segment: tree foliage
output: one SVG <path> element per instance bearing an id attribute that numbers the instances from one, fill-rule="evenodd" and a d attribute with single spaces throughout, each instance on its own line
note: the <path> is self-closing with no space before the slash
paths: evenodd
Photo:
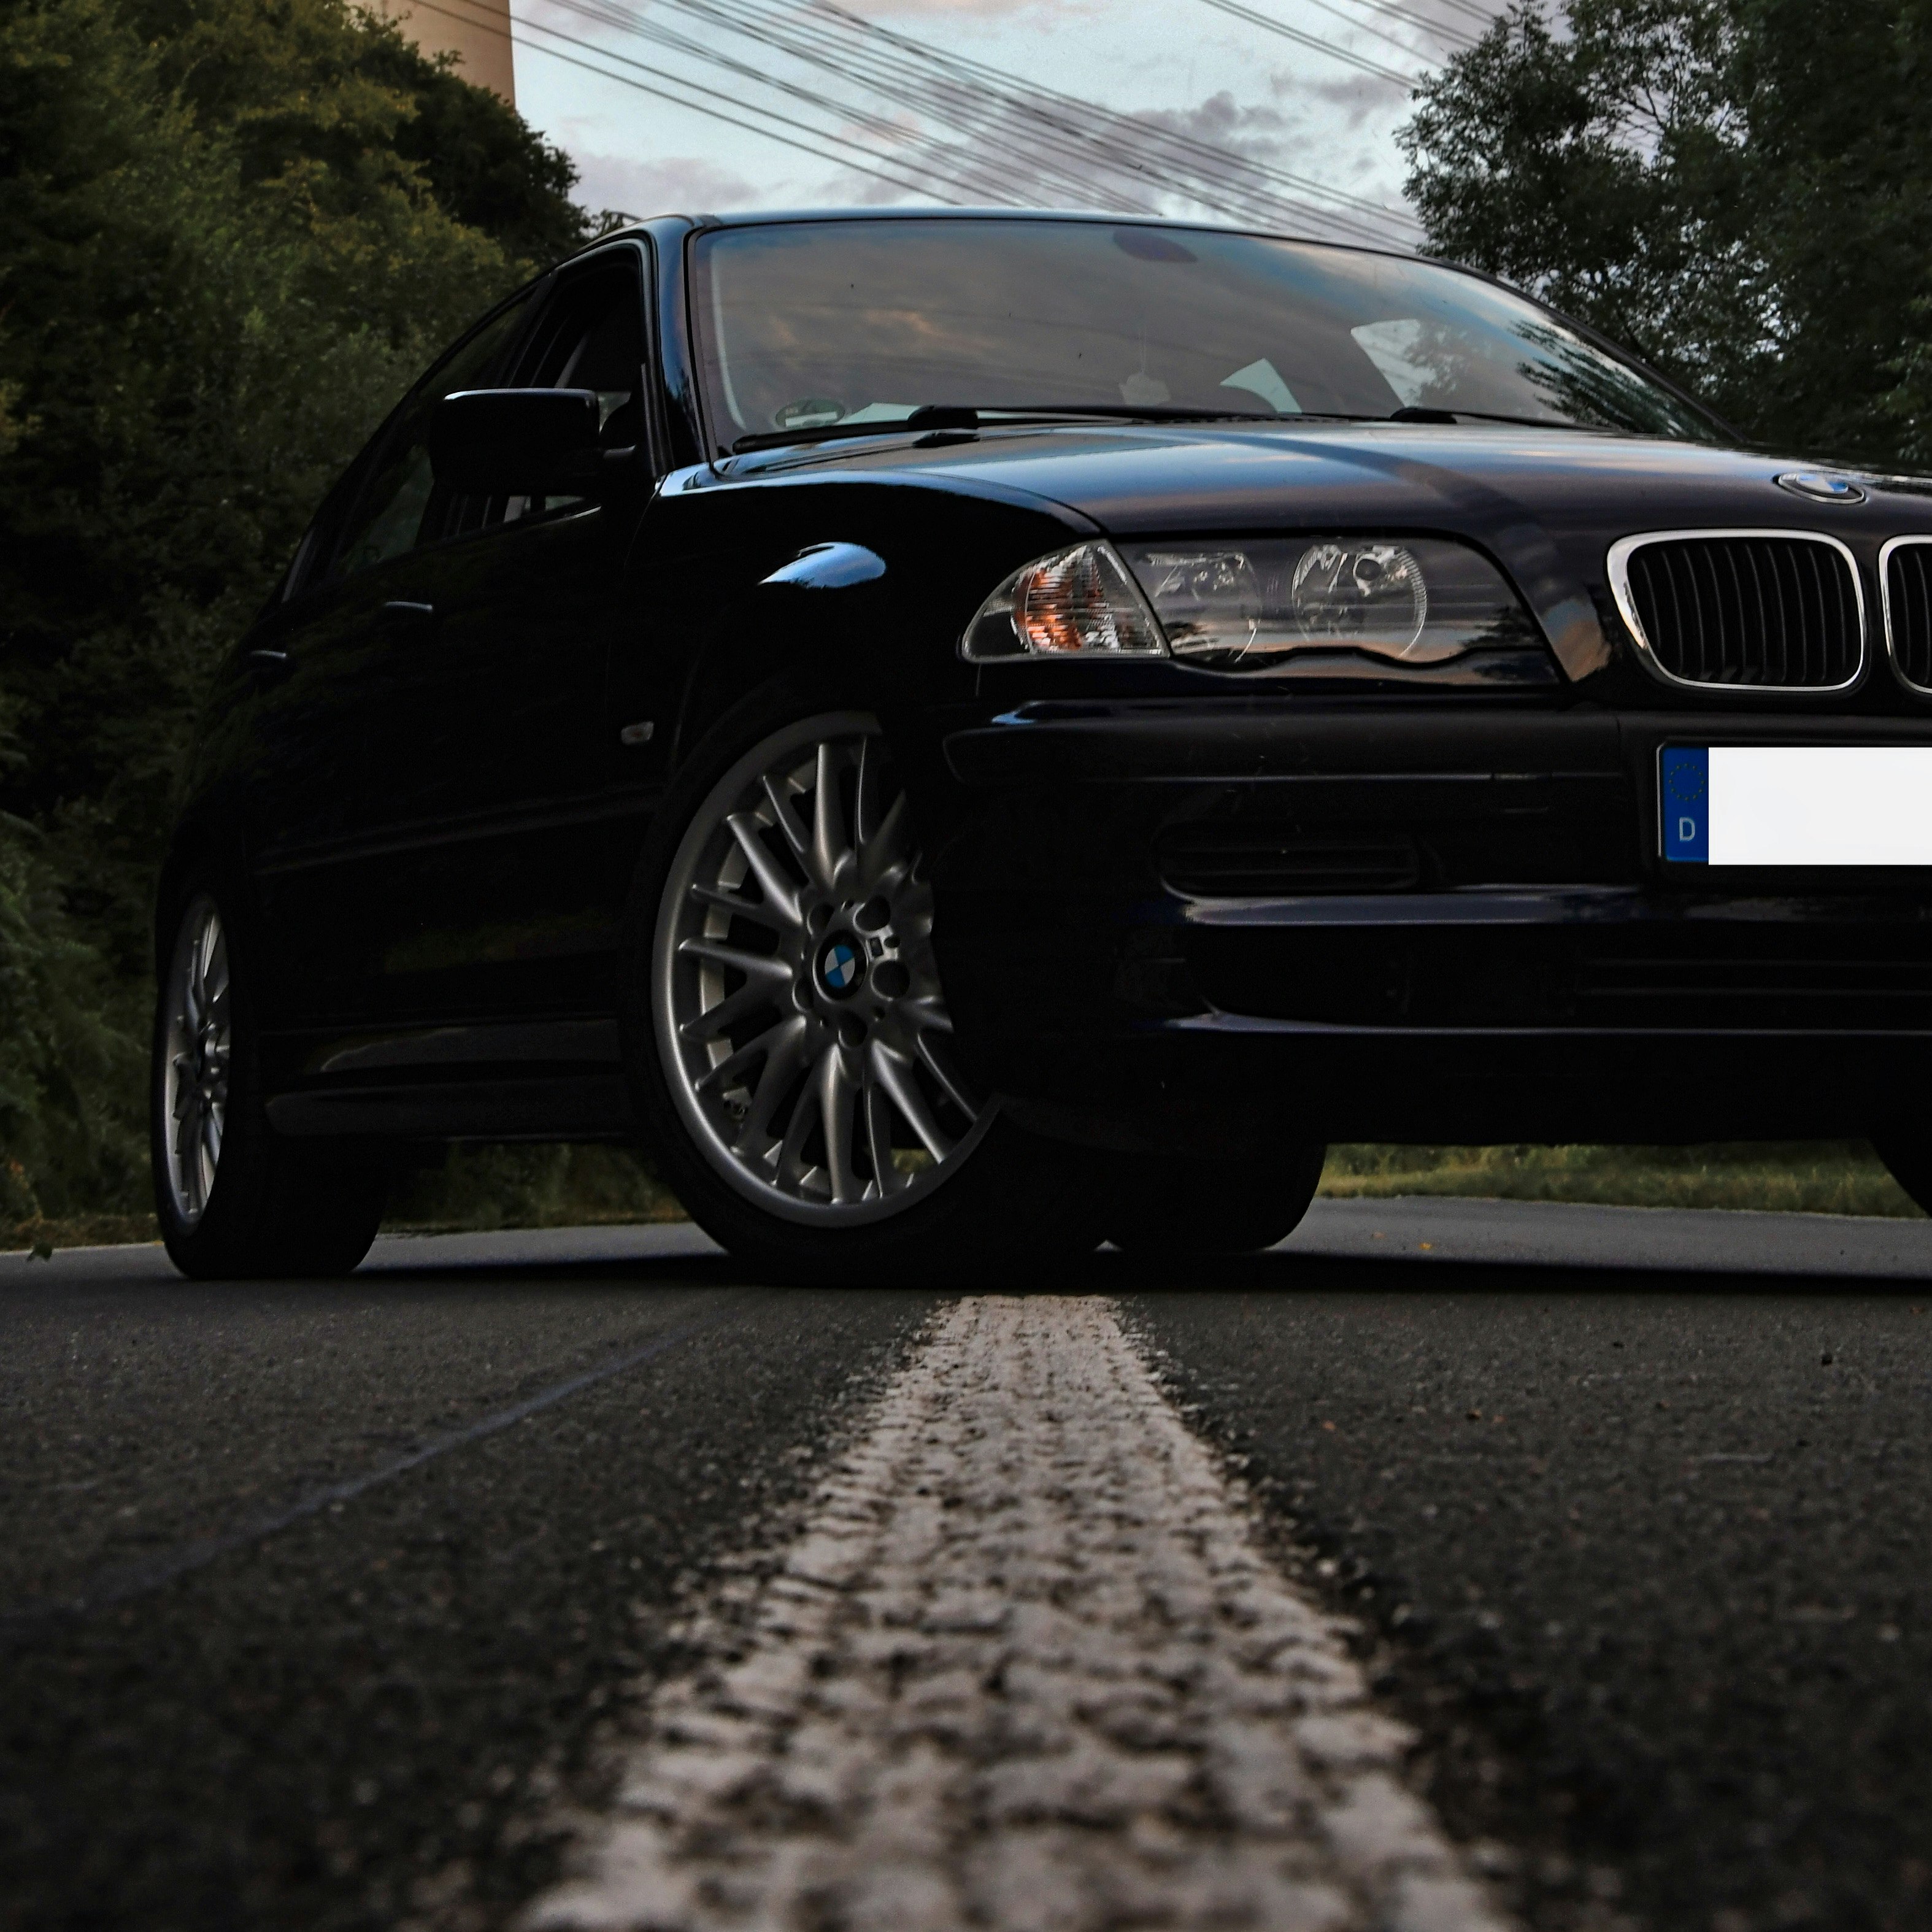
<path id="1" fill-rule="evenodd" d="M 139 1172 L 140 1083 L 128 1075 L 131 1042 L 146 1030 L 148 894 L 185 735 L 208 668 L 266 595 L 322 491 L 434 350 L 508 286 L 585 238 L 569 165 L 500 101 L 422 56 L 387 24 L 322 0 L 0 0 L 0 1016 L 11 1058 L 0 1058 L 0 1161 L 51 1211 L 108 1184 L 100 1150 L 118 1135 L 124 1186 Z"/>
<path id="2" fill-rule="evenodd" d="M 1922 107 L 1932 74 L 1932 0 L 1570 0 L 1555 9 L 1515 0 L 1480 41 L 1423 87 L 1401 140 L 1411 164 L 1408 188 L 1436 252 L 1499 274 L 1601 328 L 1697 391 L 1750 436 L 1777 446 L 1886 464 L 1925 464 L 1932 455 L 1932 133 Z"/>

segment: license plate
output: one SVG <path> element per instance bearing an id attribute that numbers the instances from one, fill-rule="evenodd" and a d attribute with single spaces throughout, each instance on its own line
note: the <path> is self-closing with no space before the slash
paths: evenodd
<path id="1" fill-rule="evenodd" d="M 1723 746 L 1663 748 L 1659 753 L 1660 816 L 1663 856 L 1669 862 L 1686 864 L 1801 866 L 1932 866 L 1932 746 Z"/>

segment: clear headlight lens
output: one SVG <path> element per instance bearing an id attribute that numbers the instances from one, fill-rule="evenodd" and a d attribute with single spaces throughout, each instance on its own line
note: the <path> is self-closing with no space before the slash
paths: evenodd
<path id="1" fill-rule="evenodd" d="M 1430 599 L 1426 579 L 1421 566 L 1408 548 L 1388 543 L 1352 544 L 1330 542 L 1310 546 L 1298 562 L 1290 584 L 1290 604 L 1304 638 L 1352 649 L 1366 639 L 1366 647 L 1405 657 L 1414 650 L 1426 625 Z"/>
<path id="2" fill-rule="evenodd" d="M 1540 632 L 1502 574 L 1474 550 L 1450 540 L 1336 536 L 1228 543 L 1080 543 L 1015 571 L 981 606 L 962 641 L 962 656 L 974 662 L 1043 658 L 1175 658 L 1208 669 L 1360 676 L 1379 664 L 1426 670 L 1469 658 L 1468 676 L 1532 682 L 1550 662 Z"/>
<path id="3" fill-rule="evenodd" d="M 1437 665 L 1479 650 L 1542 650 L 1542 638 L 1507 581 L 1480 554 L 1460 544 L 1436 539 L 1336 536 L 1223 544 L 1143 544 L 1124 546 L 1124 557 L 1152 604 L 1174 657 L 1211 668 L 1253 671 L 1283 668 L 1292 661 L 1345 652 L 1414 667 Z"/>
<path id="4" fill-rule="evenodd" d="M 1024 566 L 1003 581 L 978 611 L 961 643 L 962 656 L 975 662 L 1020 658 L 1165 656 L 1166 644 L 1140 590 L 1113 548 L 1102 541 L 1076 545 Z"/>

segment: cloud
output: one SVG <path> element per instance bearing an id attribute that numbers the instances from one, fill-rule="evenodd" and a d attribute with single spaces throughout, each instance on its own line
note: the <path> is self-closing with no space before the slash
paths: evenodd
<path id="1" fill-rule="evenodd" d="M 1371 122 L 1378 124 L 1392 116 L 1405 119 L 1411 109 L 1408 98 L 1394 92 L 1388 85 L 1366 74 L 1315 80 L 1298 73 L 1276 71 L 1270 76 L 1270 87 L 1277 101 L 1300 100 L 1317 105 L 1328 120 L 1337 110 L 1344 116 L 1349 131 L 1357 131 Z"/>
<path id="2" fill-rule="evenodd" d="M 594 210 L 612 209 L 640 218 L 668 212 L 715 213 L 764 206 L 766 198 L 744 178 L 729 169 L 701 158 L 674 158 L 646 160 L 587 152 L 568 142 L 565 142 L 580 172 L 574 196 L 580 204 Z"/>
<path id="3" fill-rule="evenodd" d="M 1237 153 L 1245 152 L 1272 155 L 1280 151 L 1285 124 L 1282 115 L 1273 107 L 1241 106 L 1228 90 L 1223 90 L 1191 107 L 1179 110 L 1143 110 L 1133 116 L 1136 119 L 1197 140 L 1208 142 Z"/>
<path id="4" fill-rule="evenodd" d="M 1377 104 L 1348 82 L 1338 88 L 1279 69 L 1176 103 L 1136 110 L 1096 102 L 1077 115 L 1042 114 L 1034 88 L 1054 81 L 1024 62 L 967 88 L 944 50 L 914 40 L 890 43 L 894 85 L 881 95 L 868 85 L 868 62 L 884 57 L 883 46 L 855 21 L 836 32 L 856 50 L 851 67 L 812 75 L 813 95 L 782 94 L 782 116 L 812 123 L 805 140 L 820 153 L 776 155 L 712 150 L 694 129 L 680 140 L 698 153 L 650 159 L 622 154 L 623 136 L 593 116 L 559 130 L 583 172 L 578 199 L 589 206 L 635 214 L 950 201 L 1198 216 L 1315 232 L 1402 234 L 1399 186 L 1386 164 L 1387 130 L 1373 110 Z M 994 7 L 1007 0 L 836 0 L 840 8 Z M 760 88 L 748 88 L 740 108 L 754 122 L 767 110 Z M 1349 188 L 1383 206 L 1348 208 Z"/>

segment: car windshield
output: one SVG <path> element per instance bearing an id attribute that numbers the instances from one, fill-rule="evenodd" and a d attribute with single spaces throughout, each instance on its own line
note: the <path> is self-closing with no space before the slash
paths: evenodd
<path id="1" fill-rule="evenodd" d="M 694 301 L 710 430 L 721 453 L 748 437 L 847 432 L 902 423 L 917 408 L 1243 415 L 1273 421 L 1304 415 L 1387 418 L 1400 410 L 1445 412 L 1706 441 L 1720 432 L 1696 407 L 1529 302 L 1474 277 L 1424 262 L 1330 246 L 1199 230 L 1082 220 L 980 218 L 833 219 L 748 226 L 704 234 L 695 246 Z"/>

